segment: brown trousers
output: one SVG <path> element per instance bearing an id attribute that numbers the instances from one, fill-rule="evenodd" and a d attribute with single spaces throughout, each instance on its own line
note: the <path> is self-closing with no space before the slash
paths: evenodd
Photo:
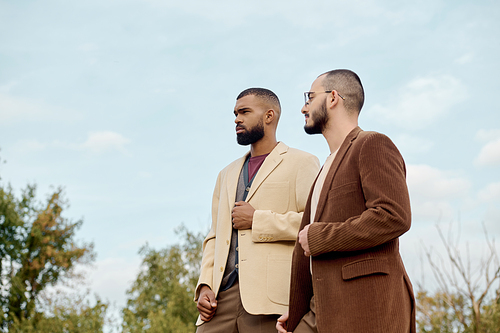
<path id="1" fill-rule="evenodd" d="M 213 318 L 209 321 L 204 323 L 197 328 L 197 333 L 276 333 L 276 324 L 278 315 L 251 315 L 244 309 L 241 301 L 238 280 L 229 290 L 222 291 L 218 294 L 217 301 L 217 309 Z"/>
<path id="2" fill-rule="evenodd" d="M 315 306 L 315 302 L 314 295 L 311 299 L 310 304 L 310 311 L 304 315 L 299 323 L 293 333 L 318 333 L 317 326 L 316 327 Z"/>

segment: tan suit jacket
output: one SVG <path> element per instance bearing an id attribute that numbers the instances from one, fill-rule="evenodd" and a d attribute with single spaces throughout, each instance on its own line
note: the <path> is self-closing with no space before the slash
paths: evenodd
<path id="1" fill-rule="evenodd" d="M 399 237 L 410 228 L 411 218 L 410 204 L 405 175 L 405 164 L 399 152 L 390 139 L 379 133 L 362 131 L 358 126 L 346 137 L 337 154 L 327 175 L 321 191 L 314 222 L 309 227 L 308 240 L 312 257 L 311 263 L 298 242 L 294 251 L 292 265 L 290 304 L 288 330 L 292 331 L 308 311 L 311 297 L 315 296 L 317 326 L 320 333 L 336 332 L 349 333 L 369 332 L 398 333 L 415 332 L 415 304 L 412 287 L 399 253 Z M 308 199 L 300 229 L 310 223 L 311 203 Z"/>
<path id="2" fill-rule="evenodd" d="M 310 187 L 319 169 L 319 161 L 314 155 L 289 147 L 280 141 L 275 148 L 266 158 L 256 175 L 246 200 L 255 208 L 252 229 L 238 231 L 239 261 L 239 283 L 242 302 L 246 311 L 251 314 L 281 314 L 287 311 L 289 292 L 291 257 Z M 203 243 L 203 256 L 200 275 L 194 300 L 199 298 L 199 289 L 202 284 L 208 285 L 217 296 L 223 276 L 230 247 L 232 228 L 231 215 L 234 205 L 238 178 L 247 155 L 230 164 L 219 173 L 213 195 L 212 210 L 212 227 Z M 198 318 L 198 325 L 203 322 Z"/>

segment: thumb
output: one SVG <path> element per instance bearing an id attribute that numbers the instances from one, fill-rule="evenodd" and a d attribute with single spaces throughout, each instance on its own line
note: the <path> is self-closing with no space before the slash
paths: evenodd
<path id="1" fill-rule="evenodd" d="M 215 294 L 212 292 L 213 293 L 209 293 L 209 295 L 208 295 L 210 303 L 212 307 L 216 307 L 217 306 L 217 302 L 215 298 Z"/>

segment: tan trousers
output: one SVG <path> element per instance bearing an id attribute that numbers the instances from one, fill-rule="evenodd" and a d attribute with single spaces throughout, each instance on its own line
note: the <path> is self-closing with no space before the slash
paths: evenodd
<path id="1" fill-rule="evenodd" d="M 306 313 L 297 326 L 293 333 L 318 333 L 316 322 L 315 313 L 315 302 L 314 295 L 311 299 L 310 304 L 310 308 L 311 310 L 307 313 Z"/>
<path id="2" fill-rule="evenodd" d="M 204 323 L 197 328 L 197 333 L 276 333 L 276 322 L 279 315 L 251 315 L 244 309 L 241 301 L 238 280 L 229 290 L 220 292 L 217 298 L 217 309 L 214 317 L 209 321 Z"/>

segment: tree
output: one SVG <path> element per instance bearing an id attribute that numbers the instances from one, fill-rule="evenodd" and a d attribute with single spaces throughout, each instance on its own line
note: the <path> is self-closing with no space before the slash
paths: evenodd
<path id="1" fill-rule="evenodd" d="M 37 305 L 44 290 L 49 286 L 53 286 L 73 277 L 75 265 L 79 263 L 88 263 L 94 259 L 93 244 L 76 244 L 75 233 L 82 224 L 81 220 L 74 222 L 63 217 L 62 213 L 67 204 L 63 199 L 61 187 L 49 196 L 45 203 L 41 203 L 36 200 L 36 185 L 29 185 L 22 192 L 21 199 L 16 199 L 10 186 L 5 188 L 0 187 L 0 247 L 1 262 L 0 271 L 1 289 L 0 314 L 1 318 L 0 329 L 4 331 L 11 328 L 15 325 L 20 326 L 26 321 L 38 331 L 37 322 L 45 318 L 43 314 L 37 311 Z"/>
<path id="2" fill-rule="evenodd" d="M 133 285 L 127 292 L 128 297 L 127 304 L 123 311 L 123 333 L 143 332 L 174 333 L 194 332 L 196 319 L 198 314 L 196 305 L 193 301 L 194 292 L 199 274 L 202 253 L 201 246 L 204 237 L 201 233 L 193 234 L 182 226 L 176 230 L 176 234 L 181 236 L 182 242 L 158 251 L 150 248 L 147 244 L 141 248 L 139 252 L 142 257 L 142 269 Z"/>
<path id="3" fill-rule="evenodd" d="M 428 260 L 438 284 L 438 291 L 432 296 L 420 286 L 420 291 L 417 295 L 417 308 L 418 312 L 417 321 L 421 333 L 447 332 L 488 333 L 498 332 L 500 328 L 500 287 L 493 289 L 494 283 L 500 281 L 500 264 L 494 241 L 489 238 L 485 229 L 486 244 L 488 248 L 487 256 L 479 261 L 474 268 L 471 262 L 468 245 L 465 256 L 460 250 L 458 239 L 454 240 L 451 231 L 446 239 L 442 231 L 438 226 L 438 232 L 446 251 L 446 261 L 441 258 L 435 259 L 431 250 L 425 249 Z"/>
<path id="4" fill-rule="evenodd" d="M 91 305 L 87 293 L 83 294 L 78 294 L 59 296 L 54 298 L 48 299 L 44 307 L 44 312 L 37 312 L 32 318 L 19 320 L 16 317 L 9 329 L 9 333 L 88 333 L 103 332 L 104 326 L 108 322 L 106 315 L 110 304 L 101 301 L 98 297 L 94 305 Z"/>

